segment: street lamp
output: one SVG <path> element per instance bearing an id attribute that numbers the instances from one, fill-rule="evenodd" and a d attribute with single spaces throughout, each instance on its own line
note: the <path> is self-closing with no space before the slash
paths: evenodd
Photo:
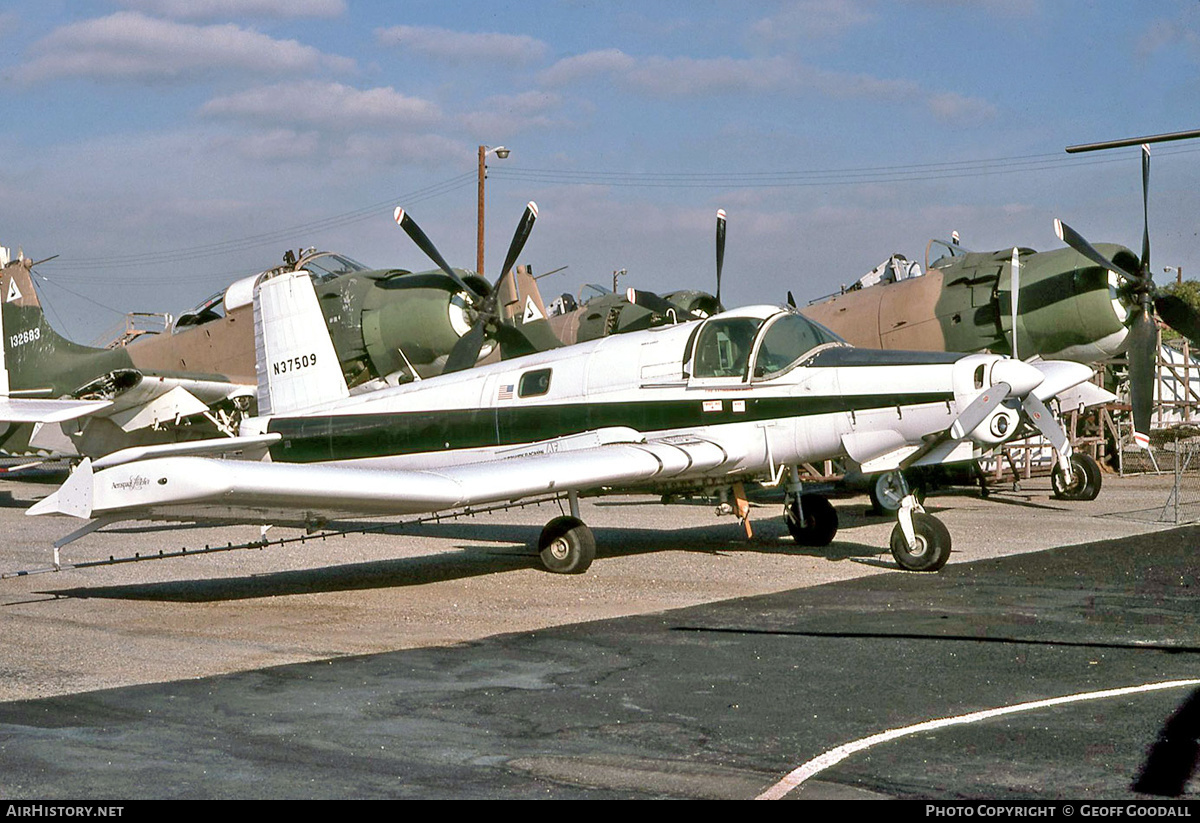
<path id="1" fill-rule="evenodd" d="M 485 200 L 486 156 L 494 153 L 500 160 L 509 157 L 510 150 L 503 146 L 491 148 L 481 144 L 478 148 L 478 210 L 477 233 L 477 273 L 484 274 L 484 250 Z"/>
<path id="2" fill-rule="evenodd" d="M 623 268 L 619 270 L 614 270 L 612 282 L 613 282 L 613 292 L 616 293 L 618 288 L 618 278 L 627 274 L 627 269 Z"/>
<path id="3" fill-rule="evenodd" d="M 1168 273 L 1175 272 L 1177 275 L 1177 282 L 1181 285 L 1183 281 L 1182 272 L 1182 267 L 1167 266 L 1163 268 L 1164 273 Z"/>

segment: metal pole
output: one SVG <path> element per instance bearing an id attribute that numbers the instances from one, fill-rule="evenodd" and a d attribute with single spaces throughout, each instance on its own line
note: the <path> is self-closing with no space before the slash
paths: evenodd
<path id="1" fill-rule="evenodd" d="M 485 186 L 486 172 L 485 157 L 487 150 L 487 146 L 481 145 L 478 148 L 478 209 L 477 232 L 477 261 L 476 272 L 482 274 L 484 270 L 484 252 Z"/>
<path id="2" fill-rule="evenodd" d="M 1066 152 L 1075 153 L 1124 147 L 1145 144 L 1172 141 L 1200 137 L 1200 130 L 1190 130 L 1186 131 L 1092 143 L 1075 145 L 1066 148 Z"/>

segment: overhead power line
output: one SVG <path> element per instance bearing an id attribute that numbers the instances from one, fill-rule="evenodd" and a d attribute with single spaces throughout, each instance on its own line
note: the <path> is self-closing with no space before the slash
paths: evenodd
<path id="1" fill-rule="evenodd" d="M 822 187 L 890 183 L 906 183 L 1007 174 L 1032 173 L 1055 169 L 1129 162 L 1121 155 L 1085 155 L 1054 153 L 933 163 L 829 169 L 698 172 L 641 172 L 516 167 L 499 163 L 488 169 L 490 177 L 540 185 L 702 189 Z M 475 184 L 477 171 L 473 170 L 390 199 L 320 220 L 230 240 L 159 251 L 117 256 L 82 258 L 59 258 L 53 265 L 55 279 L 68 281 L 92 279 L 76 272 L 142 268 L 215 257 L 267 246 L 275 247 L 322 232 L 389 215 L 396 204 L 410 205 L 432 199 Z M 148 275 L 130 272 L 127 277 L 105 278 L 105 284 L 144 283 Z M 1158 157 L 1200 151 L 1197 147 L 1176 146 L 1156 149 Z M 214 272 L 213 280 L 227 280 L 229 272 Z"/>

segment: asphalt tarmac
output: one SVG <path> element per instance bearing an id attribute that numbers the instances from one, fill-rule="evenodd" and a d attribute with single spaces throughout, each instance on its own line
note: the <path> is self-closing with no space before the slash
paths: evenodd
<path id="1" fill-rule="evenodd" d="M 1200 527 L 1175 527 L 1168 503 L 1173 477 L 1110 477 L 1096 502 L 1052 501 L 1047 481 L 1025 481 L 1020 492 L 931 496 L 926 507 L 945 521 L 956 543 L 949 565 L 937 575 L 899 572 L 885 548 L 891 523 L 864 515 L 864 498 L 836 500 L 843 527 L 828 552 L 794 547 L 773 508 L 755 509 L 755 540 L 707 507 L 614 499 L 584 503 L 601 551 L 587 575 L 558 577 L 540 570 L 528 546 L 557 510 L 546 506 L 408 530 L 405 536 L 364 535 L 0 580 L 4 651 L 0 665 L 0 791 L 5 799 L 280 798 L 751 798 L 1131 799 L 1200 797 L 1195 745 L 1200 732 L 1200 610 L 1196 606 Z M 51 540 L 75 527 L 65 520 L 24 518 L 23 509 L 53 486 L 15 481 L 0 504 L 0 572 L 46 568 Z M 111 526 L 62 550 L 65 563 L 251 540 L 256 529 L 176 529 L 165 534 Z"/>

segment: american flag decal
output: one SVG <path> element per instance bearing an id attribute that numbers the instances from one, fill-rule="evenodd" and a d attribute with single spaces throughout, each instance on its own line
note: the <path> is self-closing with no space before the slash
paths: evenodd
<path id="1" fill-rule="evenodd" d="M 506 384 L 499 387 L 497 396 L 499 400 L 509 400 L 513 399 L 513 384 Z"/>

